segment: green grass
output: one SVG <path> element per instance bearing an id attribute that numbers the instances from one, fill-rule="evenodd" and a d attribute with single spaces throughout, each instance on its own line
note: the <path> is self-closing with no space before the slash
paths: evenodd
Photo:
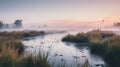
<path id="1" fill-rule="evenodd" d="M 23 57 L 21 61 L 20 60 L 20 64 L 23 66 L 21 67 L 51 67 L 51 65 L 49 61 L 48 60 L 48 56 L 49 54 L 42 53 L 41 50 L 38 55 L 34 56 L 31 54 L 25 57 Z"/>
<path id="2" fill-rule="evenodd" d="M 61 40 L 68 42 L 71 42 L 80 43 L 78 42 L 83 43 L 88 43 L 88 47 L 89 45 L 91 49 L 91 53 L 97 54 L 103 57 L 106 62 L 109 62 L 107 63 L 111 66 L 109 67 L 120 67 L 120 62 L 119 64 L 120 60 L 120 35 L 115 34 L 109 31 L 99 31 L 93 30 L 95 31 L 91 31 L 86 33 L 80 33 L 76 35 L 68 35 Z M 79 43 L 78 45 L 80 45 Z M 82 39 L 84 40 L 81 40 Z"/>
<path id="3" fill-rule="evenodd" d="M 115 35 L 117 36 L 114 36 L 101 40 L 101 42 L 95 44 L 95 43 L 90 45 L 91 49 L 91 52 L 97 54 L 101 55 L 110 65 L 111 67 L 115 67 L 113 66 L 118 67 L 120 66 L 119 61 L 120 63 L 120 36 L 119 35 Z"/>
<path id="4" fill-rule="evenodd" d="M 68 34 L 67 36 L 62 39 L 62 41 L 72 42 L 81 43 L 88 43 L 88 39 L 85 34 L 84 36 L 83 33 L 81 34 L 77 34 L 76 36 Z"/>

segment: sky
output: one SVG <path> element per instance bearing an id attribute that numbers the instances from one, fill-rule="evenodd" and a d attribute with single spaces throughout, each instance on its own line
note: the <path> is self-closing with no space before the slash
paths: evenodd
<path id="1" fill-rule="evenodd" d="M 120 21 L 120 0 L 0 0 L 0 20 L 4 21 L 6 23 L 12 23 L 17 19 L 23 19 L 24 23 L 31 24 L 45 24 L 43 23 L 54 24 L 71 24 L 71 25 L 75 24 L 77 25 L 86 23 L 84 24 L 87 24 L 93 22 L 101 22 L 102 19 L 104 19 L 106 24 L 109 24 L 115 21 Z"/>

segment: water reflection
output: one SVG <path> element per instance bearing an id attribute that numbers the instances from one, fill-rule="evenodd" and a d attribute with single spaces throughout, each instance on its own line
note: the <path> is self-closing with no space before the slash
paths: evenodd
<path id="1" fill-rule="evenodd" d="M 56 62 L 55 66 L 56 65 L 58 65 L 60 63 L 68 64 L 64 66 L 70 67 L 71 66 L 75 67 L 75 65 L 80 65 L 85 62 L 86 59 L 87 61 L 87 58 L 91 66 L 92 65 L 94 67 L 96 67 L 96 65 L 101 64 L 105 65 L 103 64 L 105 64 L 102 58 L 98 56 L 92 55 L 91 54 L 88 46 L 83 46 L 84 45 L 88 45 L 86 44 L 79 44 L 82 46 L 77 46 L 75 43 L 71 43 L 63 42 L 62 43 L 61 38 L 65 36 L 68 33 L 61 33 L 59 34 L 52 34 L 46 35 L 43 37 L 36 37 L 35 39 L 24 41 L 22 42 L 26 45 L 24 46 L 28 46 L 28 48 L 26 48 L 26 52 L 25 54 L 32 52 L 33 52 L 33 54 L 37 52 L 42 48 L 43 50 L 43 52 L 49 52 L 49 58 L 53 57 L 52 58 L 51 62 L 53 63 Z"/>

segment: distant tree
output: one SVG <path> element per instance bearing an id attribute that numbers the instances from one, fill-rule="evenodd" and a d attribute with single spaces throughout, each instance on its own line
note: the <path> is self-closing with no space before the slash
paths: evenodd
<path id="1" fill-rule="evenodd" d="M 22 20 L 15 20 L 14 24 L 15 24 L 16 27 L 22 27 Z"/>
<path id="2" fill-rule="evenodd" d="M 117 26 L 115 27 L 120 26 L 120 22 L 114 22 L 113 26 Z"/>
<path id="3" fill-rule="evenodd" d="M 3 21 L 0 21 L 0 28 L 2 28 L 4 24 L 3 25 Z"/>

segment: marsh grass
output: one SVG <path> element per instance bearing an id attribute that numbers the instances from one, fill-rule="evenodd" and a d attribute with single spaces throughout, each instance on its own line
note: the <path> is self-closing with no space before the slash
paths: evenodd
<path id="1" fill-rule="evenodd" d="M 42 31 L 14 31 L 10 32 L 4 31 L 5 32 L 0 32 L 0 53 L 2 51 L 1 48 L 2 50 L 2 45 L 6 45 L 8 48 L 12 48 L 19 51 L 17 52 L 20 54 L 22 54 L 24 51 L 24 45 L 22 43 L 22 39 L 24 39 L 26 37 L 31 37 L 40 35 L 44 35 L 46 33 Z"/>
<path id="2" fill-rule="evenodd" d="M 67 36 L 62 39 L 62 41 L 73 42 L 80 43 L 84 43 L 88 42 L 88 38 L 84 35 L 80 34 L 75 35 L 77 36 L 68 34 Z"/>
<path id="3" fill-rule="evenodd" d="M 90 65 L 88 59 L 82 64 L 82 66 L 80 67 L 93 67 L 91 66 Z"/>
<path id="4" fill-rule="evenodd" d="M 5 31 L 4 32 L 0 32 L 0 37 L 11 37 L 17 39 L 21 39 L 27 37 L 32 37 L 42 35 L 46 34 L 45 33 L 44 31 L 37 31 L 31 30 L 28 30 L 24 31 L 13 31 L 9 32 Z"/>
<path id="5" fill-rule="evenodd" d="M 24 50 L 24 46 L 21 41 L 20 39 L 16 39 L 11 37 L 0 37 L 0 52 L 2 52 L 2 48 L 4 48 L 2 46 L 4 45 L 8 48 L 14 49 L 18 51 L 19 54 L 22 54 Z"/>
<path id="6" fill-rule="evenodd" d="M 24 50 L 24 46 L 22 42 L 22 39 L 25 37 L 31 37 L 41 35 L 43 35 L 46 34 L 42 31 L 16 31 L 8 32 L 4 31 L 6 32 L 0 32 L 0 67 L 31 67 L 29 66 L 36 67 L 50 67 L 50 65 L 47 61 L 47 59 L 48 55 L 45 55 L 40 53 L 36 56 L 28 55 L 30 56 L 24 57 L 23 56 Z"/>
<path id="7" fill-rule="evenodd" d="M 22 42 L 22 39 L 25 37 L 31 37 L 40 35 L 44 35 L 45 33 L 43 31 L 37 32 L 39 31 L 14 31 L 12 32 L 0 32 L 0 67 L 50 67 L 54 66 L 55 63 L 58 63 L 56 62 L 52 63 L 54 64 L 51 64 L 50 59 L 54 58 L 55 57 L 48 58 L 49 56 L 49 51 L 45 53 L 46 52 L 42 51 L 42 47 L 38 54 L 36 53 L 38 55 L 34 55 L 35 53 L 34 54 L 30 54 L 26 56 L 23 55 L 24 51 L 24 46 Z M 68 67 L 65 65 L 68 65 L 64 62 L 60 63 L 59 62 L 59 66 L 58 64 L 57 67 Z"/>
<path id="8" fill-rule="evenodd" d="M 2 47 L 2 52 L 0 54 L 0 67 L 15 67 L 16 66 L 16 62 L 18 59 L 18 54 L 17 50 L 16 50 L 12 48 L 13 49 L 6 47 L 8 46 L 4 45 Z"/>
<path id="9" fill-rule="evenodd" d="M 50 54 L 46 53 L 41 53 L 41 52 L 40 50 L 38 55 L 35 55 L 31 54 L 25 57 L 24 56 L 20 62 L 22 63 L 22 67 L 51 67 L 51 65 L 49 61 L 48 60 L 48 55 Z"/>
<path id="10" fill-rule="evenodd" d="M 9 48 L 7 48 L 4 44 L 2 47 L 2 52 L 0 54 L 0 67 L 51 67 L 50 63 L 48 61 L 48 54 L 46 54 L 39 52 L 39 54 L 35 56 L 31 54 L 26 56 L 19 56 L 18 52 L 17 51 L 17 50 Z"/>
<path id="11" fill-rule="evenodd" d="M 120 62 L 119 64 L 120 60 L 120 35 L 114 34 L 113 32 L 107 31 L 93 30 L 95 31 L 91 31 L 86 33 L 80 33 L 76 35 L 75 36 L 71 35 L 70 34 L 63 38 L 63 41 L 72 42 L 79 43 L 75 41 L 80 41 L 78 42 L 83 43 L 85 42 L 89 44 L 87 45 L 91 48 L 91 52 L 95 54 L 97 54 L 103 57 L 106 62 L 109 62 L 107 63 L 111 66 L 109 67 L 120 67 Z M 78 36 L 84 36 L 83 38 Z M 84 41 L 84 42 L 81 40 L 82 38 Z"/>

